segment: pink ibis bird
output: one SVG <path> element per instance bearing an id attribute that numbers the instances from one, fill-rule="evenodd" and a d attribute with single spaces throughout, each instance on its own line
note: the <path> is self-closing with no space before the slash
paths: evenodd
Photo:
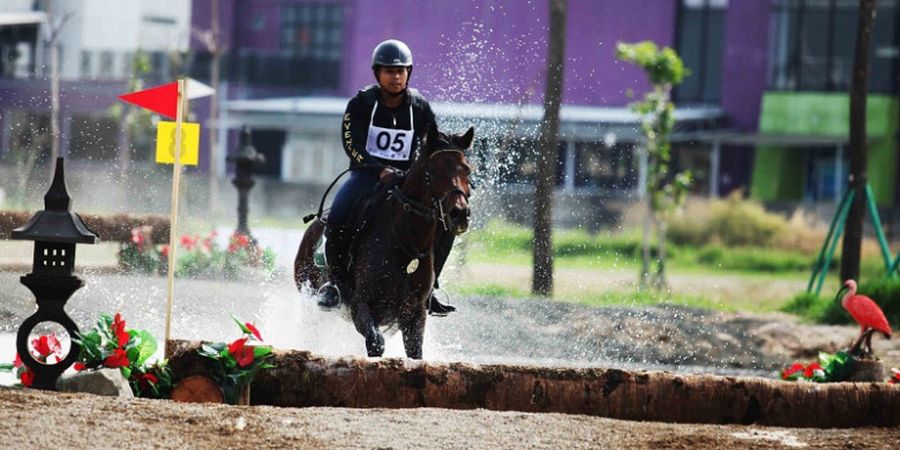
<path id="1" fill-rule="evenodd" d="M 850 348 L 850 354 L 858 356 L 872 356 L 871 342 L 872 334 L 879 331 L 887 339 L 891 339 L 892 331 L 884 314 L 877 304 L 868 296 L 857 294 L 857 283 L 851 279 L 847 279 L 839 291 L 835 299 L 841 298 L 841 305 L 861 327 L 860 336 Z M 841 297 L 844 291 L 848 292 Z"/>

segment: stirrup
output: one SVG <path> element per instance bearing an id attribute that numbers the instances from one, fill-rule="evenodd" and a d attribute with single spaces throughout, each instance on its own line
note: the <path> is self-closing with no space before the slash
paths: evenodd
<path id="1" fill-rule="evenodd" d="M 340 305 L 341 301 L 341 295 L 340 288 L 335 284 L 331 282 L 327 282 L 321 286 L 317 292 L 319 299 L 317 303 L 319 307 L 325 310 L 330 310 Z"/>
<path id="2" fill-rule="evenodd" d="M 436 290 L 431 293 L 429 300 L 428 307 L 428 314 L 437 317 L 445 317 L 450 313 L 456 311 L 456 307 L 452 305 L 448 304 L 443 304 L 437 299 Z"/>

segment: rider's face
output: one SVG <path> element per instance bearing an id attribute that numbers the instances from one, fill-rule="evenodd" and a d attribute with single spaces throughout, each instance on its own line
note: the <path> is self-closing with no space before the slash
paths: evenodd
<path id="1" fill-rule="evenodd" d="M 380 87 L 387 92 L 394 94 L 398 94 L 405 89 L 409 75 L 408 68 L 404 67 L 381 67 L 378 71 L 378 79 Z"/>

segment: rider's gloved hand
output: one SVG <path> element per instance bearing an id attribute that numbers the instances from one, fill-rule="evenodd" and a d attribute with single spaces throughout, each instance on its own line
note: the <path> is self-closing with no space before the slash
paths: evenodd
<path id="1" fill-rule="evenodd" d="M 391 175 L 396 173 L 397 169 L 394 168 L 389 166 L 385 166 L 382 170 L 379 175 L 379 177 L 380 181 L 384 182 Z"/>

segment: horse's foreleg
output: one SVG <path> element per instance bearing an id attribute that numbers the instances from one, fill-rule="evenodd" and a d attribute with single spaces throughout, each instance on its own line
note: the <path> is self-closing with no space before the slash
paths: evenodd
<path id="1" fill-rule="evenodd" d="M 368 306 L 364 302 L 360 302 L 353 311 L 353 320 L 356 330 L 365 337 L 368 356 L 373 357 L 382 357 L 385 347 L 384 338 L 382 334 L 378 329 L 370 313 Z"/>
<path id="2" fill-rule="evenodd" d="M 423 307 L 401 318 L 400 325 L 404 343 L 405 351 L 408 358 L 417 359 L 422 359 L 422 351 L 425 325 L 426 315 L 426 311 Z"/>

